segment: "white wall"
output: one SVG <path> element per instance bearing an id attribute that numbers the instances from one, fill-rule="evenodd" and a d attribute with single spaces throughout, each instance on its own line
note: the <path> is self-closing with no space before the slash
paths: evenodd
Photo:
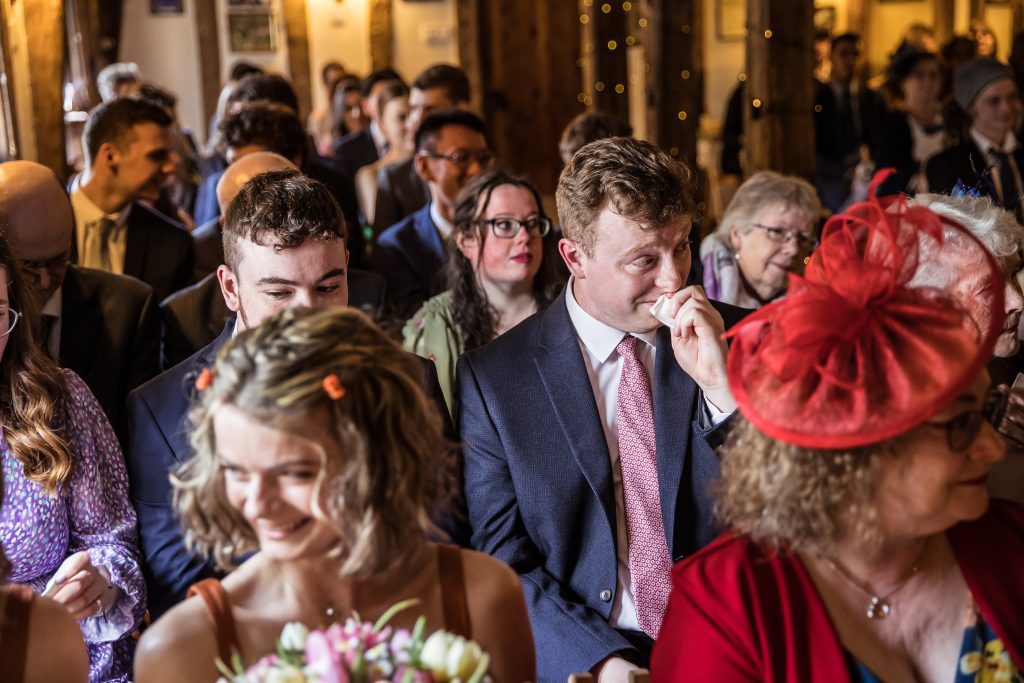
<path id="1" fill-rule="evenodd" d="M 310 80 L 314 107 L 320 106 L 326 99 L 321 79 L 321 71 L 324 64 L 330 61 L 341 62 L 349 72 L 361 75 L 366 74 L 370 68 L 369 31 L 369 3 L 361 0 L 345 0 L 341 3 L 334 0 L 307 0 L 307 29 L 309 50 Z"/>
<path id="2" fill-rule="evenodd" d="M 408 80 L 412 80 L 426 67 L 439 62 L 458 64 L 458 46 L 456 32 L 456 15 L 455 0 L 436 0 L 429 2 L 409 2 L 405 0 L 395 0 L 393 12 L 394 42 L 394 67 Z"/>
<path id="3" fill-rule="evenodd" d="M 199 140 L 205 140 L 206 124 L 203 117 L 198 41 L 193 12 L 194 2 L 208 0 L 187 0 L 183 3 L 185 12 L 179 15 L 154 15 L 150 13 L 148 0 L 129 0 L 123 3 L 123 29 L 120 47 L 120 60 L 138 63 L 144 78 L 164 87 L 178 95 L 177 113 L 182 124 L 191 127 Z"/>

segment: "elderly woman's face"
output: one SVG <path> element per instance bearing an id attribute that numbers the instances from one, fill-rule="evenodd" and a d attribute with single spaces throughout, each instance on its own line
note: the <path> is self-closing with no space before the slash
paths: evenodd
<path id="1" fill-rule="evenodd" d="M 802 270 L 803 260 L 810 250 L 801 245 L 800 234 L 809 243 L 813 238 L 813 231 L 809 216 L 799 208 L 776 204 L 767 206 L 754 215 L 754 219 L 750 225 L 734 226 L 730 238 L 742 274 L 747 283 L 763 300 L 769 300 L 781 293 L 786 286 L 788 273 Z"/>
<path id="2" fill-rule="evenodd" d="M 305 418 L 283 430 L 253 419 L 234 406 L 227 405 L 219 409 L 213 420 L 217 456 L 224 477 L 227 499 L 251 525 L 259 541 L 261 552 L 274 559 L 286 561 L 325 555 L 337 542 L 337 534 L 313 512 L 317 478 L 325 458 L 340 457 L 340 447 L 328 428 L 325 419 Z"/>
<path id="3" fill-rule="evenodd" d="M 887 534 L 914 537 L 942 532 L 960 521 L 977 519 L 986 511 L 989 502 L 988 477 L 992 465 L 1004 456 L 1005 444 L 993 427 L 980 413 L 988 390 L 989 380 L 987 372 L 982 372 L 969 388 L 949 407 L 909 433 L 897 443 L 897 452 L 883 460 L 883 471 L 877 500 L 880 521 Z M 974 427 L 980 427 L 979 431 L 971 437 Z"/>

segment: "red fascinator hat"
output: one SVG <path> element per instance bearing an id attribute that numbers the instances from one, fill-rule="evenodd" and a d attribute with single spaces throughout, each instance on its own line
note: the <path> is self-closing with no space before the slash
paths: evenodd
<path id="1" fill-rule="evenodd" d="M 1004 277 L 986 248 L 967 229 L 922 207 L 908 207 L 902 195 L 884 200 L 875 199 L 873 189 L 885 176 L 875 177 L 869 200 L 831 218 L 824 228 L 819 248 L 812 256 L 803 277 L 791 273 L 785 298 L 760 308 L 727 334 L 732 340 L 727 366 L 730 386 L 743 415 L 763 433 L 778 440 L 806 448 L 845 449 L 877 443 L 906 432 L 942 411 L 967 389 L 989 359 L 1003 326 Z"/>

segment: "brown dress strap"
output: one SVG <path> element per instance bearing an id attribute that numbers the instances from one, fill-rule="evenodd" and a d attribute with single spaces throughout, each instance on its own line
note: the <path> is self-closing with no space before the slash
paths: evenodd
<path id="1" fill-rule="evenodd" d="M 437 550 L 439 577 L 441 588 L 445 630 L 456 635 L 471 639 L 472 631 L 465 584 L 461 551 L 458 547 L 449 545 L 437 545 Z"/>
<path id="2" fill-rule="evenodd" d="M 233 654 L 241 652 L 236 626 L 227 594 L 220 581 L 214 578 L 209 578 L 198 582 L 189 588 L 188 597 L 199 596 L 203 601 L 215 631 L 218 651 L 218 655 L 223 663 L 230 668 L 232 664 Z"/>
<path id="3" fill-rule="evenodd" d="M 24 679 L 27 658 L 28 636 L 31 607 L 36 595 L 26 586 L 11 585 L 6 589 L 2 615 L 0 615 L 0 660 L 3 664 L 4 673 L 0 678 L 5 683 L 21 683 Z"/>

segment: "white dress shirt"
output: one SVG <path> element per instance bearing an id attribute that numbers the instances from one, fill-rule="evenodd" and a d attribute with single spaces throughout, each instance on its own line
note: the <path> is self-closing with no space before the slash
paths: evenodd
<path id="1" fill-rule="evenodd" d="M 969 131 L 972 140 L 985 157 L 986 166 L 993 167 L 988 179 L 995 185 L 999 197 L 1004 197 L 1000 173 L 1001 160 L 992 154 L 993 150 L 1007 154 L 1009 159 L 1012 171 L 1018 188 L 1024 188 L 1024 183 L 1022 183 L 1020 170 L 1017 166 L 1014 153 L 1020 146 L 1017 139 L 1012 131 L 1007 133 L 1002 145 L 997 145 L 979 132 L 972 126 Z M 984 172 L 985 168 L 977 168 L 978 173 Z"/>
<path id="2" fill-rule="evenodd" d="M 443 216 L 441 214 L 435 202 L 430 202 L 429 214 L 443 240 L 447 240 L 451 235 L 454 229 L 454 224 Z"/>
<path id="3" fill-rule="evenodd" d="M 79 265 L 98 269 L 102 264 L 89 262 L 91 254 L 86 253 L 87 235 L 93 230 L 98 229 L 98 222 L 104 218 L 108 218 L 114 222 L 114 227 L 111 232 L 108 242 L 111 272 L 123 275 L 127 242 L 127 231 L 126 224 L 132 205 L 130 201 L 120 212 L 109 214 L 104 212 L 80 189 L 77 177 L 73 184 L 70 197 L 76 224 L 76 245 Z"/>
<path id="4" fill-rule="evenodd" d="M 614 628 L 639 631 L 628 560 L 628 537 L 623 486 L 618 444 L 617 419 L 617 400 L 622 368 L 622 359 L 615 349 L 627 333 L 609 326 L 593 317 L 580 306 L 573 293 L 574 279 L 570 278 L 566 291 L 566 303 L 570 319 L 575 329 L 585 363 L 601 421 L 610 457 L 615 499 L 616 523 L 617 587 L 609 621 Z M 633 335 L 645 343 L 636 345 L 638 357 L 650 379 L 655 369 L 657 330 L 649 333 Z M 702 422 L 706 425 L 721 423 L 727 416 L 703 398 Z"/>

